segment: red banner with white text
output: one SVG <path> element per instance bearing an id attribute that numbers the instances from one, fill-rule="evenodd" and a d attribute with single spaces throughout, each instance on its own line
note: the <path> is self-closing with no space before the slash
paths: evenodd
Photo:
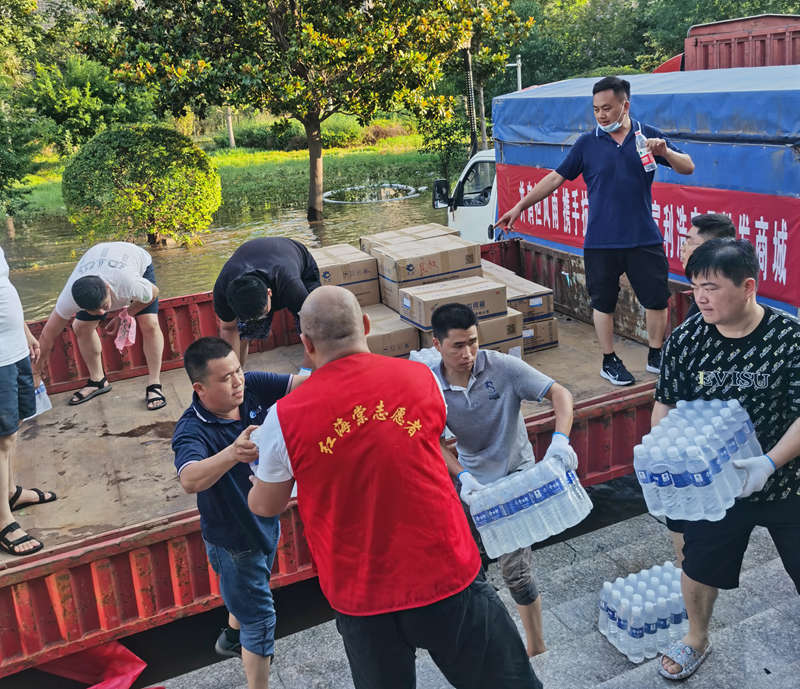
<path id="1" fill-rule="evenodd" d="M 724 213 L 732 219 L 738 235 L 754 244 L 760 267 L 759 295 L 800 307 L 800 198 L 686 186 L 655 182 L 652 187 L 652 215 L 662 234 L 671 272 L 684 275 L 678 258 L 693 216 L 710 212 Z M 588 217 L 588 201 L 587 190 L 582 178 L 566 182 L 551 195 L 528 209 L 515 224 L 515 231 L 551 241 L 582 248 Z M 497 164 L 498 208 L 500 216 L 519 201 L 550 169 L 503 164 Z"/>

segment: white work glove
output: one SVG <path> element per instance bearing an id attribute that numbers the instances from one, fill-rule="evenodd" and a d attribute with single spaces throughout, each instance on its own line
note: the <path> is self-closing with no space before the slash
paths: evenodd
<path id="1" fill-rule="evenodd" d="M 749 496 L 763 488 L 767 480 L 776 469 L 776 466 L 773 461 L 767 454 L 759 456 L 732 460 L 732 465 L 737 469 L 744 471 L 747 475 L 741 491 L 738 497 L 744 498 Z"/>
<path id="2" fill-rule="evenodd" d="M 551 443 L 544 456 L 543 460 L 547 460 L 552 457 L 556 457 L 564 467 L 565 471 L 577 471 L 578 461 L 577 455 L 569 443 L 569 438 L 564 434 L 557 431 L 553 433 Z"/>
<path id="3" fill-rule="evenodd" d="M 463 501 L 468 504 L 471 502 L 473 493 L 484 488 L 484 485 L 477 480 L 469 471 L 464 470 L 458 474 L 457 478 L 459 479 L 461 485 L 460 496 Z"/>

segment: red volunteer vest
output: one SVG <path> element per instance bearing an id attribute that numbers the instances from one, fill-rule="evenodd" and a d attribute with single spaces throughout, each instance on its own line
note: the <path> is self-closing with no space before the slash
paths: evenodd
<path id="1" fill-rule="evenodd" d="M 439 438 L 446 420 L 445 406 L 432 373 L 423 364 L 361 352 L 326 364 L 290 395 L 277 401 L 277 412 L 298 489 L 298 506 L 323 593 L 333 608 L 348 615 L 372 615 L 425 606 L 465 590 L 481 568 L 479 555 L 440 451 Z"/>

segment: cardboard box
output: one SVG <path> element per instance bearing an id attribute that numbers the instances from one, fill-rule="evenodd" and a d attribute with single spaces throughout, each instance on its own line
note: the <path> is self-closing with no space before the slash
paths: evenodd
<path id="1" fill-rule="evenodd" d="M 408 356 L 410 351 L 419 349 L 419 334 L 416 328 L 401 319 L 399 315 L 394 311 L 382 304 L 374 304 L 361 309 L 370 319 L 370 332 L 367 337 L 367 343 L 371 352 L 395 357 Z"/>
<path id="2" fill-rule="evenodd" d="M 506 287 L 499 282 L 481 277 L 475 276 L 464 278 L 403 288 L 399 289 L 400 305 L 399 316 L 423 331 L 429 331 L 431 327 L 431 315 L 438 306 L 448 303 L 460 303 L 471 307 L 479 319 L 490 318 L 505 314 L 507 308 L 506 301 Z"/>
<path id="3" fill-rule="evenodd" d="M 377 260 L 373 257 L 348 244 L 339 244 L 326 247 L 309 249 L 317 264 L 320 272 L 320 280 L 322 285 L 337 285 L 346 288 L 355 295 L 362 306 L 380 303 L 380 297 L 377 270 Z"/>
<path id="4" fill-rule="evenodd" d="M 527 323 L 536 320 L 553 318 L 553 293 L 552 289 L 524 279 L 509 270 L 489 261 L 482 260 L 482 268 L 485 276 L 506 285 L 507 289 L 507 302 L 509 307 L 519 311 L 523 314 L 523 321 Z"/>
<path id="5" fill-rule="evenodd" d="M 372 253 L 377 259 L 382 302 L 396 311 L 400 311 L 399 289 L 424 284 L 481 275 L 480 254 L 480 245 L 451 235 L 444 235 L 439 237 L 389 245 L 376 246 L 372 248 Z"/>
<path id="6" fill-rule="evenodd" d="M 508 309 L 505 315 L 489 319 L 478 321 L 478 332 L 479 348 L 484 349 L 490 349 L 521 357 L 523 352 L 523 323 L 521 313 L 512 309 Z M 433 346 L 433 335 L 429 332 L 421 332 L 420 337 L 422 348 Z"/>
<path id="7" fill-rule="evenodd" d="M 502 316 L 484 320 L 478 322 L 478 336 L 480 348 L 494 350 L 518 356 L 522 356 L 523 338 L 523 321 L 521 313 L 509 307 L 506 314 Z"/>
<path id="8" fill-rule="evenodd" d="M 458 230 L 435 223 L 424 224 L 398 230 L 392 230 L 360 237 L 360 246 L 362 251 L 370 253 L 372 248 L 376 246 L 406 242 L 446 235 L 453 235 L 457 236 L 461 233 Z"/>
<path id="9" fill-rule="evenodd" d="M 549 319 L 539 320 L 531 322 L 527 322 L 523 324 L 523 356 L 530 354 L 536 351 L 553 347 L 558 346 L 558 332 L 557 321 L 554 317 Z"/>

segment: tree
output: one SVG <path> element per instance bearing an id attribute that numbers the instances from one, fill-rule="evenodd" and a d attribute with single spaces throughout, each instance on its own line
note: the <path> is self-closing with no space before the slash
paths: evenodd
<path id="1" fill-rule="evenodd" d="M 101 131 L 115 123 L 145 122 L 153 118 L 152 95 L 143 90 L 126 88 L 121 84 L 112 80 L 108 68 L 79 55 L 72 55 L 67 58 L 63 65 L 34 63 L 35 76 L 22 90 L 19 100 L 20 104 L 36 112 L 40 119 L 41 130 L 45 143 L 52 144 L 61 155 L 67 155 Z"/>
<path id="2" fill-rule="evenodd" d="M 527 37 L 535 23 L 535 19 L 530 16 L 524 22 L 512 8 L 509 0 L 480 0 L 476 6 L 472 18 L 472 33 L 470 45 L 472 60 L 473 79 L 476 88 L 483 149 L 487 147 L 484 89 L 489 80 L 505 70 L 505 66 L 510 56 L 511 46 L 517 46 Z"/>
<path id="3" fill-rule="evenodd" d="M 423 137 L 423 146 L 418 150 L 422 153 L 432 153 L 437 156 L 440 175 L 450 183 L 452 170 L 460 170 L 468 158 L 469 124 L 461 111 L 451 107 L 453 114 L 447 117 L 434 118 L 419 126 Z"/>
<path id="4" fill-rule="evenodd" d="M 22 64 L 25 59 L 32 55 L 38 46 L 41 35 L 40 17 L 37 13 L 37 0 L 4 0 L 0 5 L 0 79 L 12 81 L 17 81 L 22 73 Z"/>
<path id="5" fill-rule="evenodd" d="M 12 115 L 11 110 L 4 101 L 0 92 L 0 212 L 5 214 L 9 237 L 13 238 L 15 234 L 13 218 L 25 205 L 25 195 L 31 190 L 22 184 L 25 177 L 36 169 L 32 159 L 39 146 L 33 142 L 33 135 L 28 121 Z"/>
<path id="6" fill-rule="evenodd" d="M 308 219 L 321 219 L 323 183 L 321 123 L 336 112 L 352 113 L 365 123 L 379 110 L 390 110 L 401 104 L 419 111 L 435 111 L 443 102 L 429 94 L 441 74 L 441 66 L 463 40 L 469 28 L 469 0 L 235 0 L 188 3 L 158 0 L 136 3 L 125 0 L 108 0 L 98 12 L 105 29 L 105 41 L 95 40 L 92 53 L 114 67 L 114 76 L 129 82 L 155 85 L 159 110 L 180 114 L 187 105 L 202 117 L 209 105 L 246 105 L 297 118 L 305 127 L 309 148 L 309 184 Z"/>
<path id="7" fill-rule="evenodd" d="M 181 243 L 194 243 L 198 233 L 207 229 L 221 201 L 220 178 L 212 162 L 189 138 L 170 128 L 146 125 L 112 128 L 100 133 L 81 148 L 66 165 L 62 178 L 62 193 L 70 219 L 80 234 L 93 238 L 132 239 L 139 236 L 155 243 L 166 237 Z"/>

